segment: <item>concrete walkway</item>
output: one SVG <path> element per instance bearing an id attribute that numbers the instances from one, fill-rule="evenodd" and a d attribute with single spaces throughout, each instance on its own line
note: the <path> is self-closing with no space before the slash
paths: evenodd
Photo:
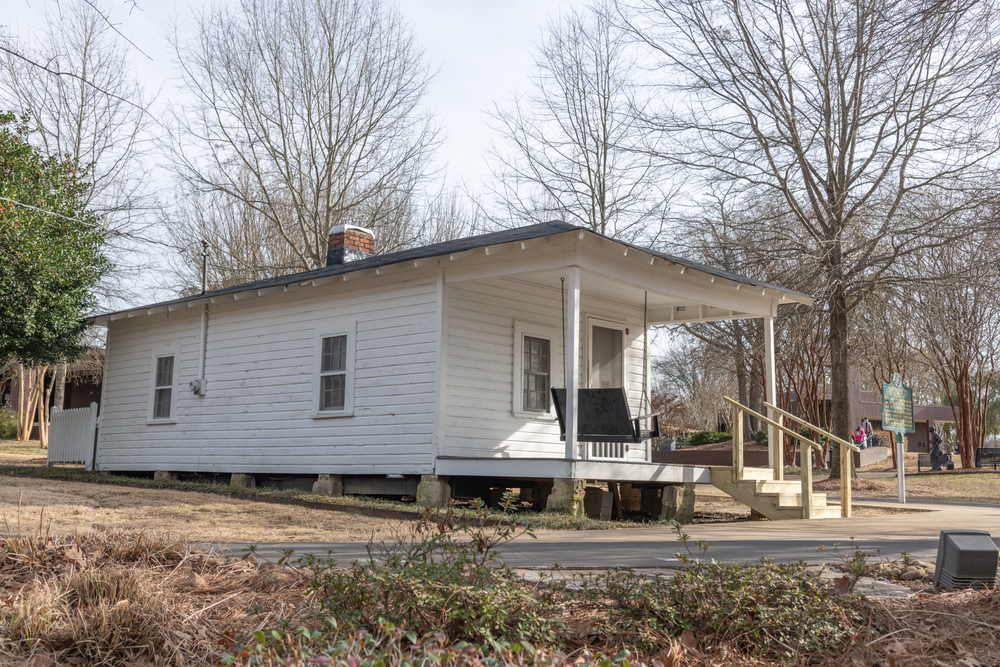
<path id="1" fill-rule="evenodd" d="M 782 562 L 801 560 L 811 563 L 824 563 L 838 560 L 830 551 L 837 543 L 845 553 L 853 545 L 872 554 L 892 558 L 905 551 L 912 557 L 927 560 L 935 559 L 940 530 L 954 528 L 986 529 L 1000 543 L 1000 507 L 951 503 L 908 503 L 904 506 L 894 502 L 856 498 L 855 504 L 925 510 L 918 512 L 861 518 L 746 522 L 686 526 L 683 531 L 690 536 L 689 548 L 697 554 L 699 539 L 712 543 L 705 557 L 725 562 L 755 562 L 763 557 Z M 679 562 L 674 554 L 685 549 L 675 532 L 663 526 L 655 527 L 589 531 L 540 531 L 535 539 L 523 536 L 498 548 L 502 558 L 509 566 L 521 568 L 570 567 L 574 568 L 649 567 L 677 567 Z M 293 549 L 296 555 L 311 553 L 322 557 L 332 548 L 339 563 L 368 559 L 365 545 L 354 543 L 334 544 L 304 543 L 300 544 L 257 544 L 257 554 L 269 560 L 277 560 L 284 549 Z M 244 545 L 229 545 L 230 550 L 238 556 Z M 821 545 L 827 548 L 826 554 L 818 550 Z"/>

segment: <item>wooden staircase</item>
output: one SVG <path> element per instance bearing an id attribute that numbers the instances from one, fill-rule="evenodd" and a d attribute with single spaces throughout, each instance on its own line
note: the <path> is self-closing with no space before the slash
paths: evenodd
<path id="1" fill-rule="evenodd" d="M 773 480 L 773 470 L 765 468 L 743 468 L 743 479 L 737 480 L 733 479 L 733 470 L 729 467 L 711 467 L 711 481 L 713 485 L 770 520 L 833 518 L 842 516 L 842 509 L 840 505 L 828 505 L 826 493 L 812 492 L 811 516 L 805 516 L 807 510 L 803 507 L 801 484 L 799 480 Z"/>
<path id="2" fill-rule="evenodd" d="M 723 399 L 733 407 L 733 467 L 711 467 L 711 484 L 771 520 L 828 518 L 837 517 L 851 518 L 850 465 L 841 466 L 841 505 L 827 505 L 826 493 L 813 492 L 812 475 L 812 450 L 825 451 L 825 446 L 811 440 L 800 432 L 784 425 L 783 420 L 787 419 L 818 433 L 829 443 L 840 445 L 840 461 L 848 461 L 851 450 L 859 451 L 856 446 L 787 412 L 768 402 L 763 402 L 776 420 L 753 411 L 725 395 Z M 785 434 L 799 443 L 799 458 L 802 464 L 800 481 L 784 480 L 783 446 L 773 448 L 773 468 L 752 468 L 744 466 L 743 445 L 743 413 L 748 413 L 770 426 L 769 438 L 770 442 L 780 442 Z"/>

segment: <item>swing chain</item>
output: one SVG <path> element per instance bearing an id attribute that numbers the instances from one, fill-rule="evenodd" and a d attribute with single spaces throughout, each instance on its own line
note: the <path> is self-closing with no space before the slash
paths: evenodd
<path id="1" fill-rule="evenodd" d="M 643 362 L 642 402 L 645 401 L 645 408 L 647 411 L 651 410 L 651 402 L 647 393 L 649 353 L 648 338 L 648 290 L 644 294 L 644 302 L 643 339 L 644 343 Z M 640 411 L 643 410 L 641 401 L 640 406 Z"/>

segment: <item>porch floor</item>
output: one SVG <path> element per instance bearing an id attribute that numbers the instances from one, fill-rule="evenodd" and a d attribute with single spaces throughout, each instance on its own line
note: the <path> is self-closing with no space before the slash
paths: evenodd
<path id="1" fill-rule="evenodd" d="M 504 477 L 523 479 L 576 479 L 599 480 L 633 483 L 698 484 L 711 484 L 710 467 L 700 466 L 637 462 L 611 461 L 571 461 L 547 458 L 488 458 L 440 457 L 435 460 L 435 473 L 439 475 L 457 476 Z"/>

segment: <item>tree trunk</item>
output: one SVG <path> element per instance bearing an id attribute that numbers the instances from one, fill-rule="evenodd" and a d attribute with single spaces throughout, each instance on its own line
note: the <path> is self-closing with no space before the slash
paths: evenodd
<path id="1" fill-rule="evenodd" d="M 52 406 L 61 410 L 65 408 L 65 399 L 66 377 L 68 364 L 65 361 L 56 366 L 54 385 L 54 397 L 52 402 Z"/>
<path id="2" fill-rule="evenodd" d="M 26 375 L 24 365 L 17 363 L 15 375 L 18 388 L 16 413 L 17 421 L 17 430 L 16 439 L 23 442 L 27 439 L 24 435 L 24 421 L 22 417 L 23 412 L 26 408 L 25 398 L 26 399 L 25 391 Z"/>
<path id="3" fill-rule="evenodd" d="M 54 382 L 49 384 L 47 390 L 45 387 L 45 382 L 48 366 L 43 366 L 40 371 L 37 391 L 38 395 L 38 413 L 39 433 L 40 449 L 48 449 L 48 440 L 50 420 L 50 413 L 49 400 L 51 397 L 54 386 Z"/>
<path id="4" fill-rule="evenodd" d="M 37 397 L 34 391 L 36 369 L 19 364 L 18 379 L 18 408 L 17 412 L 18 422 L 18 429 L 17 440 L 23 442 L 29 441 L 33 426 L 37 404 Z"/>
<path id="5" fill-rule="evenodd" d="M 831 433 L 850 442 L 851 433 L 849 399 L 849 358 L 847 296 L 842 279 L 835 278 L 830 303 L 830 329 L 829 338 L 831 358 L 831 383 L 832 395 L 831 399 L 832 425 Z M 830 479 L 840 479 L 840 447 L 834 445 L 831 467 Z M 851 466 L 851 478 L 856 477 L 856 472 L 853 468 L 853 456 L 845 463 Z"/>
<path id="6" fill-rule="evenodd" d="M 971 380 L 964 367 L 960 377 L 956 378 L 955 387 L 959 408 L 960 420 L 958 425 L 959 441 L 959 454 L 963 468 L 974 468 L 973 435 L 972 422 L 974 417 L 972 413 L 973 409 L 969 388 Z"/>

